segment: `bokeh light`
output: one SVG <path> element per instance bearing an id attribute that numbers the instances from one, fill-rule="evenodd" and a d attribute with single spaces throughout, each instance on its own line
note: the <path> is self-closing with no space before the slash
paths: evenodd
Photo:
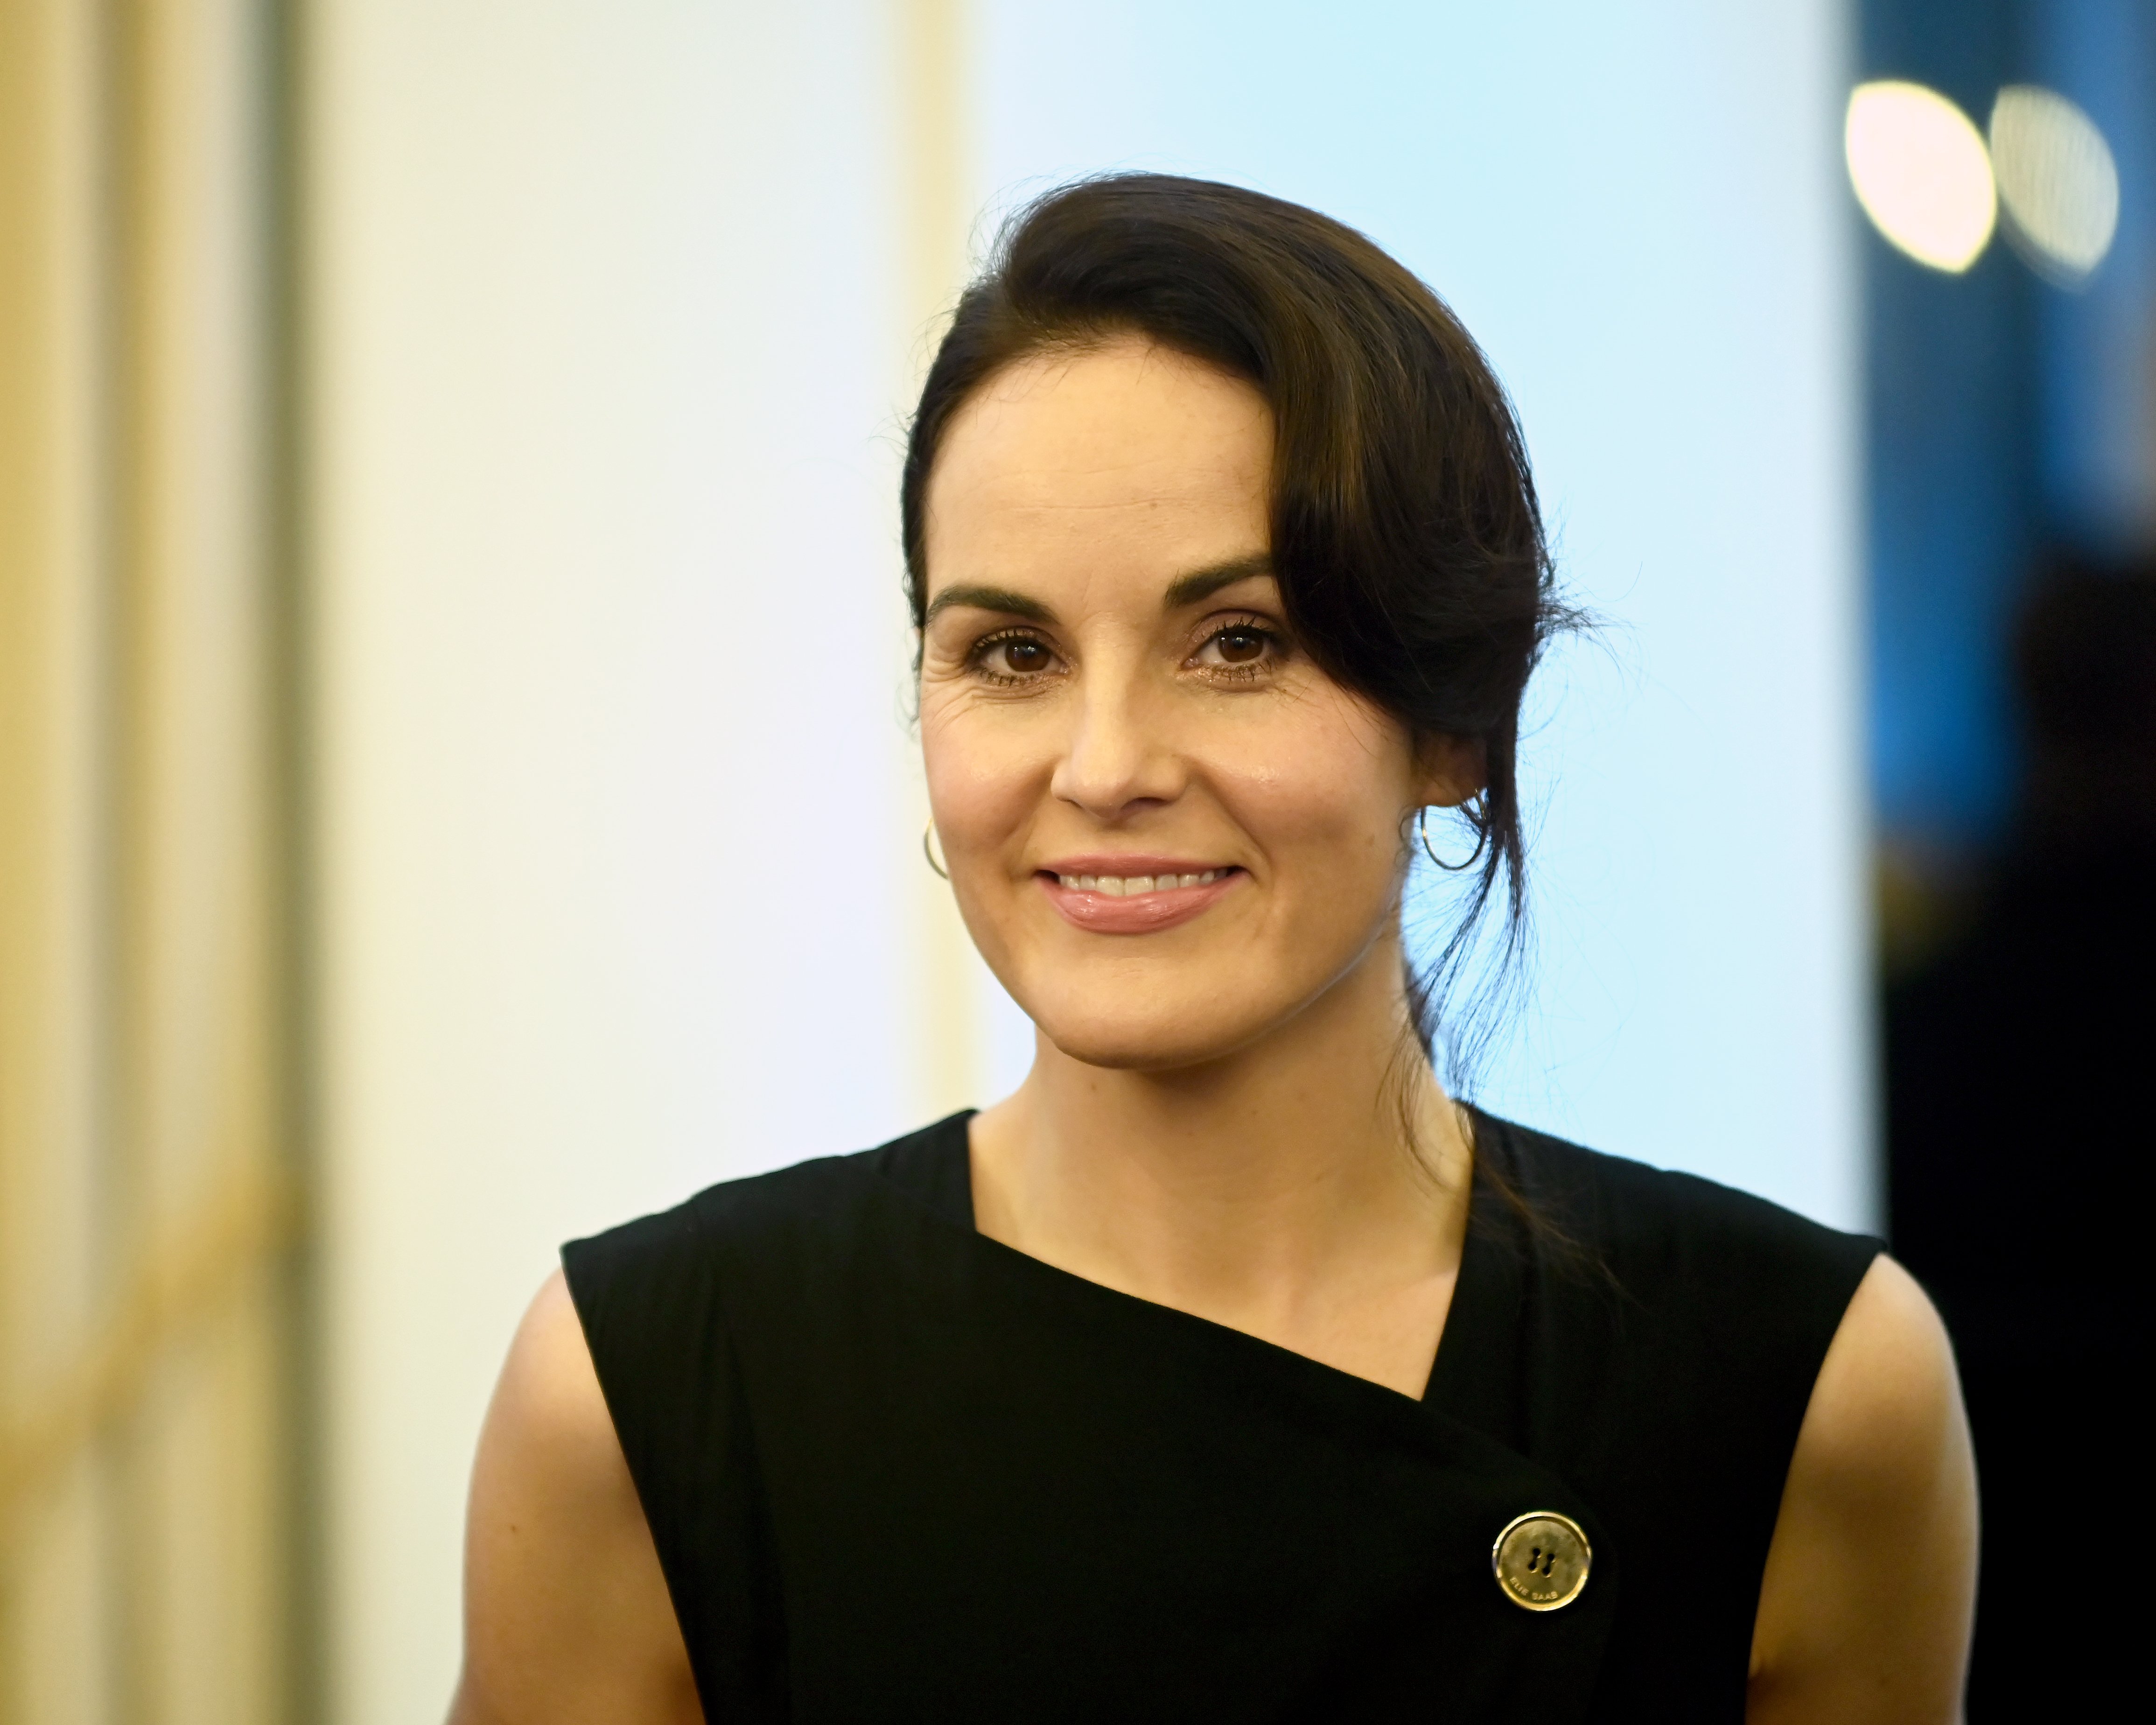
<path id="1" fill-rule="evenodd" d="M 1989 125 L 1991 162 L 2009 238 L 2038 272 L 2066 285 L 2078 285 L 2098 266 L 2111 247 L 2118 219 L 2119 181 L 2112 154 L 2100 130 L 2082 110 L 2063 96 L 2039 86 L 2016 85 L 2000 90 Z"/>
<path id="2" fill-rule="evenodd" d="M 1997 194 L 1985 141 L 1967 115 L 1949 99 L 1925 86 L 1897 80 L 1861 84 L 1851 95 L 1845 125 L 1845 154 L 1856 197 L 1887 240 L 1921 264 L 1952 274 L 1964 271 L 1981 254 L 1993 232 L 1997 215 Z"/>

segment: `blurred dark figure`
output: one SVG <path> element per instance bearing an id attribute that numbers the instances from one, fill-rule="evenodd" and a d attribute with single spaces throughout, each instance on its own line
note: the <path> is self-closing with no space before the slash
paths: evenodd
<path id="1" fill-rule="evenodd" d="M 2025 776 L 2013 834 L 1969 922 L 1929 963 L 1889 988 L 1887 1029 L 1892 1235 L 1895 1252 L 1933 1293 L 1954 1336 L 1973 1425 L 1983 1501 L 1982 1573 L 1969 1712 L 1973 1725 L 2057 1717 L 2145 1686 L 2128 1615 L 2140 1559 L 2146 1416 L 2131 1414 L 2148 1353 L 2148 1163 L 2156 1144 L 2148 1093 L 2156 1003 L 2156 570 L 2059 569 L 2040 586 L 2019 623 L 2015 665 L 2025 725 Z"/>

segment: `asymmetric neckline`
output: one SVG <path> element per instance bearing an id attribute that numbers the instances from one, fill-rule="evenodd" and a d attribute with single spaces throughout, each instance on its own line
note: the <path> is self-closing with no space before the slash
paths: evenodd
<path id="1" fill-rule="evenodd" d="M 1452 1293 L 1421 1396 L 1413 1396 L 1230 1325 L 1098 1281 L 1023 1251 L 980 1231 L 973 1203 L 968 1109 L 949 1117 L 923 1132 L 874 1153 L 880 1174 L 950 1228 L 976 1243 L 973 1249 L 1012 1260 L 1016 1269 L 1077 1301 L 1103 1301 L 1139 1308 L 1169 1325 L 1197 1326 L 1195 1334 L 1235 1339 L 1222 1345 L 1262 1351 L 1251 1356 L 1291 1373 L 1321 1373 L 1348 1396 L 1373 1395 L 1458 1420 L 1509 1442 L 1512 1347 L 1520 1293 L 1516 1241 L 1486 1174 L 1486 1157 L 1496 1155 L 1496 1123 L 1471 1109 L 1476 1128 L 1467 1222 Z"/>

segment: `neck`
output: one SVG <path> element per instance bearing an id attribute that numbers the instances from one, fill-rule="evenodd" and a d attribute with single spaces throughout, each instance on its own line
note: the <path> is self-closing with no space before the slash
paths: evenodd
<path id="1" fill-rule="evenodd" d="M 1452 1275 L 1464 1227 L 1471 1153 L 1457 1116 L 1409 1036 L 1397 940 L 1386 939 L 1320 998 L 1257 1043 L 1200 1066 L 1161 1072 L 1105 1069 L 1072 1060 L 1041 1039 L 1034 1067 L 1019 1091 L 973 1122 L 976 1209 L 982 1231 L 1090 1279 L 1263 1334 L 1292 1329 L 1327 1302 Z"/>

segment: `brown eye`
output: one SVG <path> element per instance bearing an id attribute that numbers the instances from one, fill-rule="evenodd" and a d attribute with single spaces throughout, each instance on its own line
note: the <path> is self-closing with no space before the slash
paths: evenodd
<path id="1" fill-rule="evenodd" d="M 1045 644 L 1036 639 L 1019 636 L 992 640 L 979 650 L 978 664 L 991 674 L 1024 677 L 1045 673 L 1054 666 L 1054 655 Z"/>
<path id="2" fill-rule="evenodd" d="M 1234 671 L 1251 678 L 1260 677 L 1274 669 L 1284 644 L 1276 631 L 1254 621 L 1223 626 L 1207 637 L 1194 659 L 1194 664 L 1214 671 Z"/>

